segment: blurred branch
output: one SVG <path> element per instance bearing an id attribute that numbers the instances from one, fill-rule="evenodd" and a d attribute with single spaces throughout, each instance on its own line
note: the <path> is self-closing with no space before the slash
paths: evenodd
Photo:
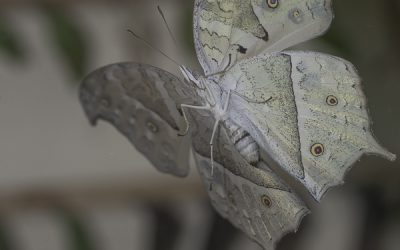
<path id="1" fill-rule="evenodd" d="M 74 185 L 64 189 L 50 188 L 46 187 L 33 189 L 29 191 L 25 190 L 19 192 L 0 194 L 0 211 L 6 211 L 12 213 L 25 208 L 42 208 L 58 206 L 63 207 L 72 207 L 82 208 L 95 204 L 99 204 L 125 202 L 128 200 L 149 203 L 179 200 L 189 198 L 206 196 L 202 183 L 187 179 L 177 180 L 177 184 L 166 181 L 150 182 L 142 185 L 122 182 L 105 184 L 99 183 L 92 186 L 87 185 L 81 186 Z"/>

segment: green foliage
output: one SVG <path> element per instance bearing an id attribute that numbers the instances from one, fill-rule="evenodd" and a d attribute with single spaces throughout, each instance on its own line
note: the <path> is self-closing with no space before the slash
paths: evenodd
<path id="1" fill-rule="evenodd" d="M 88 230 L 80 218 L 73 213 L 69 211 L 61 209 L 58 211 L 63 219 L 66 230 L 68 236 L 69 248 L 71 250 L 94 250 L 95 248 L 89 234 Z"/>
<path id="2" fill-rule="evenodd" d="M 11 250 L 16 248 L 12 247 L 11 241 L 9 233 L 9 231 L 5 228 L 4 224 L 0 222 L 0 249 L 3 250 Z"/>
<path id="3" fill-rule="evenodd" d="M 72 17 L 65 12 L 64 9 L 59 8 L 54 5 L 47 5 L 43 7 L 44 16 L 47 18 L 49 37 L 68 67 L 75 78 L 79 79 L 86 73 L 87 61 L 87 45 L 79 26 L 74 22 Z"/>
<path id="4" fill-rule="evenodd" d="M 25 57 L 25 54 L 17 36 L 8 23 L 5 19 L 0 17 L 0 53 L 4 54 L 11 59 L 18 61 L 22 61 Z"/>

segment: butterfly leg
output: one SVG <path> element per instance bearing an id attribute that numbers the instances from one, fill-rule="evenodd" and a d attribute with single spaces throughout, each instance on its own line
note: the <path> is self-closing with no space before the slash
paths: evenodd
<path id="1" fill-rule="evenodd" d="M 221 120 L 216 120 L 215 124 L 214 125 L 210 141 L 210 152 L 211 170 L 211 178 L 213 178 L 214 170 L 214 157 L 213 152 L 214 146 L 213 144 L 216 132 L 218 128 L 220 121 Z M 212 182 L 211 181 L 209 188 L 211 192 L 212 189 Z"/>
<path id="2" fill-rule="evenodd" d="M 214 165 L 213 148 L 214 150 L 213 144 L 216 133 L 220 122 L 221 122 L 221 118 L 220 118 L 218 119 L 217 119 L 214 125 L 210 141 L 210 151 L 211 169 L 211 177 L 213 177 L 214 171 Z M 226 112 L 229 106 L 229 102 L 231 95 L 232 91 L 230 90 L 229 90 L 225 101 L 223 109 L 223 113 L 227 113 Z M 212 190 L 212 183 L 210 183 L 210 185 L 209 189 Z"/>
<path id="3" fill-rule="evenodd" d="M 213 176 L 214 168 L 213 148 L 213 144 L 216 132 L 218 128 L 219 124 L 221 120 L 222 119 L 217 119 L 214 125 L 210 141 L 210 147 L 211 153 L 210 151 L 211 159 L 211 176 Z M 229 101 L 231 96 L 231 90 L 229 90 L 227 95 L 223 109 L 224 114 L 227 110 L 229 105 Z"/>
<path id="4" fill-rule="evenodd" d="M 211 159 L 211 176 L 213 176 L 214 168 L 213 150 L 213 144 L 216 132 L 218 128 L 219 124 L 221 120 L 222 119 L 217 119 L 214 125 L 210 141 L 210 147 L 211 153 L 210 151 Z M 227 95 L 223 109 L 224 114 L 227 110 L 229 105 L 229 101 L 231 96 L 231 90 L 229 90 Z"/>
<path id="5" fill-rule="evenodd" d="M 218 128 L 220 121 L 221 120 L 217 120 L 214 125 L 210 141 L 210 153 L 211 157 L 210 155 L 211 161 L 211 176 L 213 176 L 214 169 L 214 165 L 213 148 L 213 144 L 216 132 Z"/>
<path id="6" fill-rule="evenodd" d="M 229 106 L 230 97 L 231 97 L 232 90 L 229 90 L 227 95 L 223 109 L 224 114 L 227 110 Z"/>
<path id="7" fill-rule="evenodd" d="M 187 118 L 187 116 L 184 108 L 199 110 L 208 110 L 212 109 L 208 106 L 196 106 L 184 104 L 181 104 L 181 108 L 183 116 L 185 121 L 186 127 L 183 133 L 178 133 L 178 136 L 184 136 L 188 133 L 189 129 L 190 126 L 189 121 Z"/>

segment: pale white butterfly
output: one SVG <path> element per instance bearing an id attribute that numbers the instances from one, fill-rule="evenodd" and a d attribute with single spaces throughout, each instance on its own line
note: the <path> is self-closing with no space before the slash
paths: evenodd
<path id="1" fill-rule="evenodd" d="M 298 196 L 267 165 L 261 156 L 264 152 L 304 185 L 318 202 L 328 188 L 341 184 L 351 165 L 365 153 L 377 154 L 394 161 L 395 156 L 380 146 L 372 136 L 365 98 L 362 92 L 360 79 L 351 63 L 337 57 L 311 52 L 279 51 L 322 34 L 329 26 L 333 17 L 330 0 L 196 0 L 194 11 L 194 33 L 196 52 L 205 74 L 200 75 L 181 65 L 184 82 L 170 73 L 154 67 L 137 63 L 120 63 L 107 66 L 93 72 L 83 81 L 80 91 L 81 101 L 87 115 L 93 123 L 99 118 L 109 121 L 127 137 L 160 171 L 180 176 L 188 175 L 188 156 L 191 148 L 200 173 L 207 187 L 213 183 L 213 189 L 207 189 L 213 205 L 217 211 L 266 249 L 273 249 L 279 239 L 289 232 L 296 231 L 302 218 L 308 213 L 308 209 Z M 178 136 L 179 131 L 189 131 L 190 136 Z"/>

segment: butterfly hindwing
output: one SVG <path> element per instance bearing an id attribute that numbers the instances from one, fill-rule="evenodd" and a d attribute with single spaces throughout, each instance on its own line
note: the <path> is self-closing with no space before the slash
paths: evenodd
<path id="1" fill-rule="evenodd" d="M 297 231 L 300 221 L 309 211 L 307 207 L 295 193 L 291 190 L 287 184 L 276 175 L 272 171 L 262 160 L 255 167 L 246 162 L 233 145 L 226 132 L 226 128 L 222 125 L 218 130 L 214 144 L 214 168 L 212 176 L 211 167 L 209 139 L 213 128 L 213 119 L 204 119 L 207 114 L 191 110 L 191 128 L 193 140 L 193 150 L 197 166 L 213 205 L 220 214 L 266 249 L 272 249 L 281 238 L 288 233 Z"/>
<path id="2" fill-rule="evenodd" d="M 221 86 L 226 89 L 233 89 L 238 95 L 232 96 L 229 109 L 229 116 L 249 132 L 262 148 L 266 150 L 273 159 L 304 184 L 318 201 L 329 187 L 337 185 L 343 182 L 344 175 L 351 165 L 364 153 L 376 153 L 393 160 L 393 156 L 377 144 L 370 130 L 370 121 L 366 109 L 366 101 L 361 89 L 359 77 L 350 63 L 338 58 L 316 53 L 287 52 L 258 56 L 241 62 L 230 70 L 222 81 Z"/>
<path id="3" fill-rule="evenodd" d="M 162 172 L 170 173 L 179 176 L 187 176 L 189 164 L 188 160 L 190 141 L 188 137 L 181 137 L 177 135 L 182 124 L 182 118 L 177 108 L 178 103 L 195 100 L 196 96 L 192 89 L 188 87 L 172 74 L 152 66 L 135 63 L 118 63 L 95 70 L 84 79 L 80 88 L 80 100 L 87 116 L 94 124 L 97 119 L 102 119 L 109 122 L 128 138 L 138 151 L 145 155 L 156 168 Z"/>
<path id="4" fill-rule="evenodd" d="M 222 71 L 228 66 L 238 61 L 266 52 L 277 52 L 322 34 L 329 26 L 333 17 L 331 6 L 331 0 L 243 0 L 239 1 L 233 0 L 196 0 L 194 11 L 194 29 L 195 45 L 198 58 L 206 74 Z"/>
<path id="5" fill-rule="evenodd" d="M 214 176 L 211 181 L 209 177 L 211 163 L 209 158 L 205 158 L 195 153 L 195 158 L 205 185 L 207 187 L 212 183 L 213 187 L 212 190 L 207 190 L 212 204 L 217 211 L 225 218 L 229 220 L 232 224 L 244 232 L 251 238 L 260 244 L 265 249 L 273 249 L 282 237 L 291 232 L 296 232 L 303 217 L 310 212 L 297 195 L 292 192 L 288 191 L 260 186 L 238 175 L 234 174 L 218 163 L 214 163 Z"/>
<path id="6" fill-rule="evenodd" d="M 302 162 L 307 173 L 303 182 L 316 198 L 320 199 L 329 188 L 343 183 L 344 176 L 348 171 L 352 164 L 364 154 L 376 154 L 393 161 L 395 156 L 379 145 L 373 136 L 370 126 L 371 122 L 367 110 L 367 101 L 362 91 L 361 80 L 352 64 L 341 58 L 313 52 L 286 52 L 291 57 L 292 69 L 291 79 L 292 78 L 298 117 Z"/>

